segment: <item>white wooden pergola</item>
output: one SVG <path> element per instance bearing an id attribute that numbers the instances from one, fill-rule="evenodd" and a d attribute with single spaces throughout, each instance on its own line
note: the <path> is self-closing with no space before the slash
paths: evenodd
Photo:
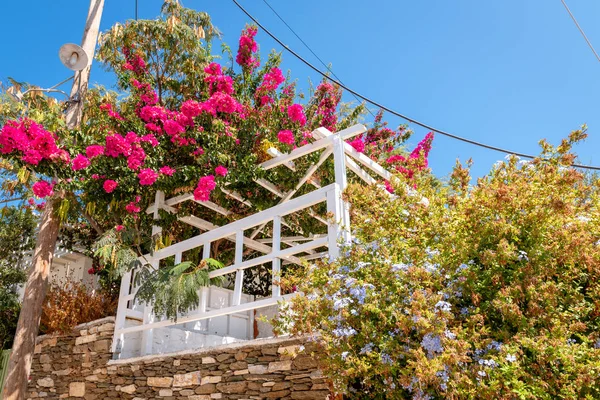
<path id="1" fill-rule="evenodd" d="M 226 239 L 235 243 L 235 258 L 232 264 L 209 273 L 210 278 L 232 274 L 235 282 L 231 303 L 226 307 L 211 309 L 207 304 L 206 291 L 200 291 L 200 306 L 196 310 L 178 318 L 177 322 L 157 318 L 152 311 L 152 305 L 135 305 L 135 290 L 132 277 L 135 271 L 128 272 L 122 279 L 113 342 L 113 352 L 125 345 L 125 335 L 137 332 L 142 332 L 141 355 L 151 353 L 153 329 L 259 309 L 275 305 L 297 294 L 282 294 L 276 278 L 280 273 L 282 263 L 301 264 L 306 261 L 326 257 L 333 259 L 339 255 L 338 243 L 350 241 L 350 222 L 348 206 L 342 199 L 342 193 L 347 185 L 347 170 L 351 171 L 368 185 L 379 182 L 378 178 L 389 181 L 393 176 L 383 167 L 345 142 L 348 139 L 366 132 L 365 126 L 359 124 L 335 133 L 323 128 L 317 129 L 311 133 L 315 141 L 285 154 L 270 148 L 271 159 L 261 164 L 262 169 L 269 170 L 279 167 L 295 169 L 294 161 L 311 153 L 322 151 L 318 161 L 311 165 L 292 190 L 285 192 L 271 182 L 261 178 L 254 182 L 280 198 L 279 203 L 275 206 L 220 227 L 193 215 L 177 217 L 179 221 L 201 229 L 204 233 L 176 243 L 144 256 L 144 261 L 149 263 L 155 268 L 160 268 L 160 261 L 173 256 L 176 264 L 182 261 L 183 252 L 202 247 L 203 258 L 210 257 L 211 243 L 217 240 Z M 271 297 L 243 302 L 243 278 L 245 269 L 271 263 L 273 281 Z M 327 227 L 327 234 L 282 236 L 282 225 L 287 226 L 284 217 L 303 210 Z M 226 216 L 230 214 L 229 210 L 211 201 L 196 201 L 191 193 L 182 194 L 167 200 L 162 192 L 157 192 L 155 202 L 146 210 L 158 218 L 160 209 L 173 213 L 177 213 L 177 207 L 184 202 L 193 201 L 215 212 Z M 313 175 L 330 156 L 333 157 L 335 179 L 333 183 L 323 187 Z M 226 188 L 220 188 L 229 197 L 252 208 L 252 203 L 239 194 Z M 272 237 L 256 239 L 268 223 L 272 223 Z M 326 203 L 328 217 L 316 213 L 312 207 L 320 203 Z M 259 257 L 244 260 L 244 247 L 263 254 Z M 315 189 L 298 197 L 293 197 L 307 183 Z M 140 325 L 128 326 L 127 319 L 141 321 Z M 160 228 L 154 226 L 152 234 L 160 234 Z"/>

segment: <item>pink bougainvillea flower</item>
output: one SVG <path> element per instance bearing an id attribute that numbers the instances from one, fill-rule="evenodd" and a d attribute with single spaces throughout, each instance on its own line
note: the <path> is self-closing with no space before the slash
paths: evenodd
<path id="1" fill-rule="evenodd" d="M 203 155 L 204 153 L 204 149 L 199 147 L 195 150 L 194 151 L 192 154 L 197 157 Z"/>
<path id="2" fill-rule="evenodd" d="M 150 144 L 154 147 L 158 146 L 159 144 L 158 140 L 156 138 L 153 134 L 148 134 L 140 138 L 141 143 L 142 142 L 145 142 Z"/>
<path id="3" fill-rule="evenodd" d="M 101 155 L 104 153 L 104 147 L 101 145 L 91 145 L 86 148 L 86 156 L 90 159 L 92 159 Z"/>
<path id="4" fill-rule="evenodd" d="M 257 27 L 251 26 L 243 30 L 239 40 L 239 45 L 238 52 L 236 58 L 236 62 L 241 66 L 246 69 L 253 69 L 259 66 L 259 62 L 254 56 L 254 54 L 258 49 L 257 43 L 254 39 L 257 33 Z"/>
<path id="5" fill-rule="evenodd" d="M 293 145 L 295 142 L 295 140 L 293 132 L 289 130 L 282 130 L 277 135 L 279 142 L 286 144 Z"/>
<path id="6" fill-rule="evenodd" d="M 290 119 L 294 122 L 298 122 L 301 126 L 305 125 L 307 120 L 305 115 L 303 109 L 302 105 L 298 104 L 293 104 L 288 107 L 287 112 Z"/>
<path id="7" fill-rule="evenodd" d="M 90 162 L 88 158 L 81 154 L 78 154 L 72 161 L 72 169 L 75 171 L 87 168 L 90 164 Z"/>
<path id="8" fill-rule="evenodd" d="M 193 100 L 187 100 L 182 104 L 181 108 L 181 112 L 185 115 L 191 118 L 193 118 L 201 114 L 203 110 L 201 105 L 202 104 L 198 102 Z"/>
<path id="9" fill-rule="evenodd" d="M 45 181 L 41 180 L 37 182 L 32 186 L 32 189 L 35 195 L 40 198 L 44 198 L 52 194 L 53 190 L 53 185 Z"/>
<path id="10" fill-rule="evenodd" d="M 211 192 L 215 189 L 216 186 L 215 177 L 212 175 L 201 177 L 198 183 L 197 187 L 194 191 L 194 199 L 198 201 L 209 201 Z"/>
<path id="11" fill-rule="evenodd" d="M 143 166 L 146 156 L 144 151 L 141 147 L 135 146 L 132 149 L 131 154 L 128 156 L 127 161 L 128 167 L 133 170 L 137 170 Z"/>
<path id="12" fill-rule="evenodd" d="M 220 165 L 215 168 L 215 174 L 221 176 L 226 176 L 228 173 L 228 169 L 225 167 L 221 165 Z"/>
<path id="13" fill-rule="evenodd" d="M 124 228 L 124 226 L 122 225 L 117 225 L 115 228 L 116 231 L 119 232 L 123 230 Z"/>
<path id="14" fill-rule="evenodd" d="M 106 193 L 110 193 L 114 191 L 118 185 L 118 182 L 117 182 L 113 180 L 105 180 L 103 184 L 103 187 Z"/>
<path id="15" fill-rule="evenodd" d="M 124 137 L 119 134 L 114 134 L 106 137 L 105 155 L 112 157 L 118 157 L 121 155 L 128 156 L 131 151 L 131 145 Z"/>
<path id="16" fill-rule="evenodd" d="M 365 149 L 365 145 L 361 138 L 359 137 L 360 138 L 356 138 L 352 141 L 348 143 L 358 152 L 361 153 L 363 153 Z"/>
<path id="17" fill-rule="evenodd" d="M 125 207 L 127 212 L 132 213 L 139 213 L 141 209 L 135 202 L 130 202 Z"/>
<path id="18" fill-rule="evenodd" d="M 177 122 L 173 120 L 165 120 L 163 124 L 166 133 L 171 136 L 180 134 L 185 132 L 185 128 L 180 124 Z"/>
<path id="19" fill-rule="evenodd" d="M 176 171 L 175 169 L 168 166 L 164 166 L 159 169 L 159 171 L 160 173 L 167 176 L 172 176 Z"/>
<path id="20" fill-rule="evenodd" d="M 147 169 L 143 169 L 138 173 L 138 177 L 140 185 L 145 186 L 149 186 L 153 184 L 157 179 L 159 175 L 156 172 L 149 168 L 145 168 Z"/>

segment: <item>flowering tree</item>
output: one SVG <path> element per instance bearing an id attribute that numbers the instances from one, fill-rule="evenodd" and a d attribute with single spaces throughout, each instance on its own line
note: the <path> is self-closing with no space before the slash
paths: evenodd
<path id="1" fill-rule="evenodd" d="M 300 334 L 318 334 L 324 352 L 316 354 L 338 391 L 350 398 L 431 399 L 445 398 L 510 399 L 599 398 L 600 341 L 598 313 L 600 309 L 600 186 L 596 176 L 587 176 L 571 167 L 575 157 L 569 149 L 585 137 L 584 131 L 576 131 L 556 149 L 542 141 L 542 156 L 532 161 L 520 161 L 513 155 L 495 165 L 490 174 L 471 186 L 468 168 L 457 165 L 448 183 L 442 186 L 424 171 L 399 172 L 392 197 L 379 188 L 354 185 L 347 190 L 353 219 L 354 242 L 343 247 L 342 256 L 333 262 L 320 261 L 286 284 L 295 284 L 306 296 L 296 297 L 275 326 L 280 330 Z"/>
<path id="2" fill-rule="evenodd" d="M 62 105 L 31 93 L 24 97 L 25 104 L 2 103 L 0 145 L 4 167 L 14 181 L 46 204 L 43 208 L 46 222 L 40 233 L 49 260 L 60 229 L 67 243 L 78 244 L 96 257 L 93 273 L 107 270 L 116 275 L 136 265 L 137 257 L 157 248 L 197 233 L 192 227 L 176 223 L 178 216 L 192 213 L 219 225 L 248 214 L 252 210 L 228 198 L 222 188 L 238 192 L 259 210 L 275 205 L 280 200 L 253 183 L 257 178 L 267 177 L 283 190 L 290 190 L 320 154 L 314 154 L 297 163 L 295 171 L 262 171 L 258 164 L 269 158 L 267 150 L 273 146 L 283 152 L 313 141 L 310 131 L 322 125 L 335 132 L 356 123 L 364 108 L 340 105 L 340 88 L 325 82 L 319 84 L 305 104 L 298 103 L 295 86 L 279 69 L 280 56 L 273 52 L 262 64 L 255 39 L 258 30 L 250 25 L 242 33 L 234 63 L 219 65 L 211 51 L 212 38 L 218 35 L 207 14 L 185 9 L 176 1 L 167 0 L 163 8 L 163 19 L 131 21 L 124 25 L 118 24 L 102 37 L 98 54 L 106 69 L 116 72 L 119 94 L 97 88 L 87 92 L 81 127 L 73 130 L 66 129 L 62 114 Z M 167 299 L 164 313 L 173 317 L 173 310 L 184 310 L 197 302 L 197 284 L 207 284 L 206 267 L 217 268 L 218 263 L 201 260 L 199 254 L 187 254 L 183 264 L 171 267 L 170 272 L 195 276 L 190 283 Z M 168 197 L 190 191 L 198 202 L 209 200 L 233 211 L 229 216 L 216 215 L 196 203 L 179 207 L 178 214 L 162 212 L 158 221 L 144 211 L 154 200 L 156 191 L 161 191 Z M 383 158 L 408 136 L 406 129 L 391 131 L 379 122 L 365 137 L 351 142 L 354 147 L 376 158 Z M 158 273 L 145 276 L 151 286 L 139 292 L 157 304 L 168 286 Z M 325 185 L 333 179 L 333 165 L 325 164 L 319 177 Z M 46 290 L 49 261 L 40 277 L 42 292 Z M 162 234 L 150 237 L 152 224 L 163 227 Z M 298 218 L 297 226 L 307 227 L 308 219 Z M 34 335 L 25 340 L 33 350 Z M 31 309 L 34 320 L 39 320 L 39 312 Z M 387 151 L 379 155 L 375 149 L 383 147 Z"/>

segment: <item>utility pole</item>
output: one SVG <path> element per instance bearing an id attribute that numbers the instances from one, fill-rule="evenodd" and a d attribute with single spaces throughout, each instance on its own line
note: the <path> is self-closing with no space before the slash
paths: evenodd
<path id="1" fill-rule="evenodd" d="M 2 396 L 3 400 L 24 400 L 27 392 L 28 381 L 35 348 L 35 343 L 38 332 L 43 303 L 46 295 L 51 262 L 56 245 L 60 227 L 60 223 L 56 211 L 62 199 L 61 193 L 55 193 L 47 202 L 42 217 L 33 255 L 32 264 L 29 273 L 11 355 L 8 364 L 8 371 Z M 91 0 L 82 41 L 82 47 L 88 56 L 88 65 L 82 70 L 75 73 L 69 105 L 66 114 L 67 128 L 72 129 L 78 127 L 82 120 L 83 102 L 88 85 L 91 67 L 97 41 L 104 0 Z"/>

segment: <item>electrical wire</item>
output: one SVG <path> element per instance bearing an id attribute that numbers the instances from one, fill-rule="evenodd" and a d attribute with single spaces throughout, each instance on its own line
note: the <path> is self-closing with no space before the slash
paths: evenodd
<path id="1" fill-rule="evenodd" d="M 395 111 L 353 90 L 327 75 L 286 45 L 265 27 L 244 8 L 241 6 L 237 0 L 232 0 L 239 9 L 243 12 L 266 33 L 274 40 L 311 69 L 350 93 L 379 108 L 391 114 L 399 117 L 414 124 L 447 137 L 477 146 L 506 154 L 512 154 L 526 158 L 534 159 L 536 156 L 513 151 L 490 145 L 455 135 L 450 133 L 433 127 Z M 600 167 L 577 164 L 572 164 L 573 167 L 600 171 Z"/>
<path id="2" fill-rule="evenodd" d="M 600 63 L 600 57 L 594 48 L 581 27 L 572 13 L 564 0 L 561 0 L 562 3 L 582 35 L 590 48 Z"/>
<path id="3" fill-rule="evenodd" d="M 343 83 L 342 81 L 333 71 L 311 48 L 295 31 L 283 18 L 268 2 L 267 0 L 262 0 L 271 10 L 286 26 L 296 37 L 325 68 L 341 83 Z M 372 111 L 366 108 L 373 118 L 376 118 Z M 355 95 L 353 95 L 358 102 L 362 101 Z"/>

